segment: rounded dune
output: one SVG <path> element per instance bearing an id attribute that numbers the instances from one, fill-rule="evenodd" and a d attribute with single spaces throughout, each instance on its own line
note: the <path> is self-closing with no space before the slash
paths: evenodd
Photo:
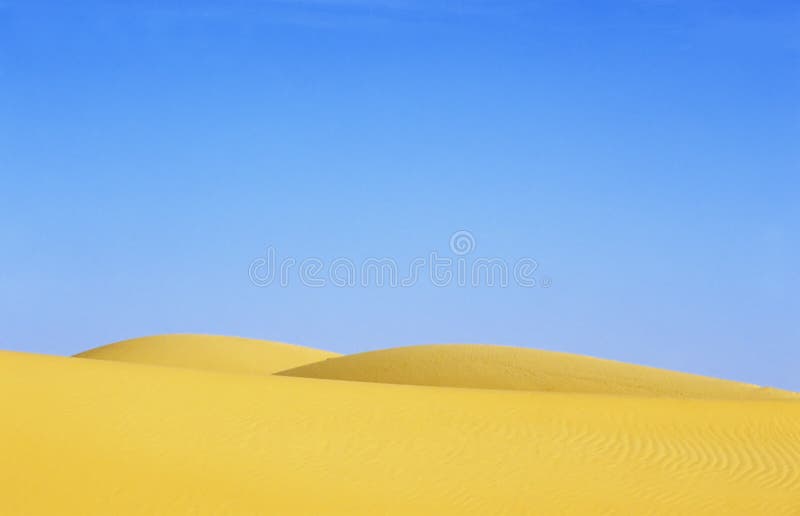
<path id="1" fill-rule="evenodd" d="M 127 340 L 92 349 L 75 355 L 79 358 L 85 358 L 197 369 L 234 373 L 268 374 L 333 357 L 340 356 L 335 353 L 306 347 L 271 341 L 234 337 L 186 334 L 152 336 Z"/>
<path id="2" fill-rule="evenodd" d="M 742 383 L 566 353 L 504 346 L 457 344 L 442 345 L 423 345 L 388 349 L 330 358 L 276 373 L 285 376 L 381 383 L 489 389 L 637 395 L 690 398 L 745 399 L 798 399 L 800 394 Z"/>

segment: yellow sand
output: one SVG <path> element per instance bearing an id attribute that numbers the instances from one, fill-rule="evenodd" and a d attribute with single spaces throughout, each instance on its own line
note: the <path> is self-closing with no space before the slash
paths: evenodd
<path id="1" fill-rule="evenodd" d="M 548 369 L 563 360 L 563 371 L 589 371 L 595 380 L 575 383 L 566 372 L 560 389 L 557 371 L 550 369 L 543 384 L 558 392 L 535 392 L 536 374 L 504 370 L 501 359 L 486 366 L 500 375 L 517 376 L 519 389 L 497 390 L 506 380 L 482 378 L 470 388 L 376 383 L 377 375 L 366 382 L 208 371 L 219 358 L 185 358 L 178 367 L 165 367 L 157 353 L 147 356 L 159 365 L 0 352 L 0 514 L 524 514 L 800 514 L 800 401 L 789 399 L 749 399 L 759 390 L 740 385 L 740 397 L 734 387 L 700 379 L 678 381 L 671 374 L 648 369 L 646 390 L 629 391 L 627 381 L 613 379 L 625 365 L 545 353 Z M 495 351 L 509 359 L 516 351 L 526 368 L 538 362 L 524 350 L 460 350 L 456 348 L 432 351 L 395 351 L 417 365 L 448 364 L 427 359 L 454 351 L 454 361 Z M 385 380 L 400 380 L 385 357 L 373 363 L 384 368 Z M 468 371 L 461 362 L 447 380 L 461 383 Z M 219 349 L 200 345 L 188 352 L 219 356 Z M 254 357 L 268 361 L 271 351 L 260 349 Z M 286 348 L 264 344 L 280 356 Z M 588 390 L 593 382 L 604 385 L 597 393 Z M 609 367 L 606 380 L 602 381 L 603 364 Z M 699 399 L 706 384 L 710 395 Z"/>
<path id="2" fill-rule="evenodd" d="M 311 348 L 277 342 L 224 336 L 178 334 L 153 336 L 122 341 L 80 353 L 77 357 L 180 367 L 236 373 L 270 374 L 286 369 L 338 356 L 338 354 Z"/>
<path id="3" fill-rule="evenodd" d="M 501 346 L 477 345 L 425 345 L 381 350 L 333 358 L 301 366 L 277 374 L 291 376 L 384 383 L 493 389 L 587 393 L 627 394 L 657 396 L 746 399 L 787 398 L 800 399 L 799 394 L 759 386 L 578 355 L 548 351 Z"/>

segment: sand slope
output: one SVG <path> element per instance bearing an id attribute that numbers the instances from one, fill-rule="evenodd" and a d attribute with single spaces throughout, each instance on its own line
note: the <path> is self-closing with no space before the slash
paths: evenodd
<path id="1" fill-rule="evenodd" d="M 300 346 L 276 342 L 234 337 L 206 335 L 177 334 L 155 336 L 126 340 L 86 351 L 77 355 L 77 357 L 180 367 L 238 373 L 267 374 L 340 355 L 331 352 Z"/>
<path id="2" fill-rule="evenodd" d="M 735 382 L 572 354 L 514 347 L 482 345 L 425 345 L 381 350 L 327 359 L 278 373 L 279 375 L 383 383 L 494 389 L 645 395 L 655 396 L 746 399 L 800 398 L 796 393 Z"/>
<path id="3" fill-rule="evenodd" d="M 579 392 L 551 383 L 557 392 L 485 389 L 483 384 L 460 388 L 229 373 L 112 361 L 0 352 L 0 513 L 5 514 L 561 514 L 800 514 L 800 402 L 787 399 L 708 399 Z"/>

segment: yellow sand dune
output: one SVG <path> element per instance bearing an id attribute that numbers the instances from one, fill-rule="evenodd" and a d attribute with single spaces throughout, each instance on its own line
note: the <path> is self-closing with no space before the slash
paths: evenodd
<path id="1" fill-rule="evenodd" d="M 127 340 L 82 352 L 77 357 L 180 367 L 238 373 L 270 374 L 286 369 L 340 355 L 335 353 L 301 346 L 277 342 L 243 338 L 207 335 L 176 334 L 146 337 Z"/>
<path id="2" fill-rule="evenodd" d="M 331 358 L 297 367 L 277 374 L 290 376 L 383 383 L 494 389 L 645 395 L 656 396 L 746 399 L 789 398 L 800 399 L 797 393 L 701 376 L 565 353 L 503 346 L 450 344 L 414 346 L 381 350 Z"/>
<path id="3" fill-rule="evenodd" d="M 521 377 L 509 383 L 487 374 L 470 383 L 463 361 L 493 353 L 527 356 L 525 350 L 458 347 L 390 350 L 370 367 L 384 368 L 365 382 L 199 370 L 218 367 L 219 348 L 201 336 L 208 346 L 189 346 L 189 352 L 209 357 L 177 357 L 179 367 L 166 367 L 162 356 L 151 365 L 126 361 L 127 353 L 101 361 L 0 351 L 0 514 L 600 514 L 800 514 L 800 401 L 789 399 L 754 399 L 757 388 L 725 385 L 648 369 L 645 388 L 630 389 L 629 378 L 642 379 L 619 364 L 592 360 L 580 367 L 581 357 L 557 354 L 530 355 L 525 367 L 542 365 L 546 381 L 502 367 L 503 358 L 485 362 L 499 376 Z M 390 373 L 422 366 L 448 369 L 447 361 L 431 360 L 449 353 L 455 370 L 435 385 L 459 384 L 470 389 L 430 385 L 395 385 L 390 382 L 431 378 Z M 263 348 L 236 366 L 270 355 L 285 348 L 264 343 Z M 274 367 L 248 364 L 244 372 L 267 372 Z M 347 360 L 334 358 L 315 365 L 317 373 L 322 364 L 348 364 Z M 577 384 L 569 372 L 591 373 Z M 347 371 L 350 377 L 358 369 L 349 366 L 322 371 Z M 164 347 L 175 350 L 174 337 L 164 337 Z M 563 360 L 561 380 L 556 365 Z"/>

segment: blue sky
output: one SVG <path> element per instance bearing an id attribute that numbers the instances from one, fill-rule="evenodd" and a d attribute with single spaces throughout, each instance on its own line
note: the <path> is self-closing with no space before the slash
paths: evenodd
<path id="1" fill-rule="evenodd" d="M 3 0 L 0 11 L 0 348 L 63 355 L 126 338 L 166 332 L 217 333 L 287 341 L 344 352 L 432 342 L 484 342 L 561 350 L 800 390 L 800 202 L 800 11 L 794 2 L 622 1 L 610 2 L 420 1 L 48 2 Z M 534 258 L 550 288 L 435 287 L 423 281 L 410 288 L 309 288 L 299 283 L 259 288 L 248 279 L 249 265 L 272 245 L 281 256 L 318 259 L 390 257 L 403 264 L 436 250 L 446 256 L 451 233 L 471 231 L 476 257 Z"/>

